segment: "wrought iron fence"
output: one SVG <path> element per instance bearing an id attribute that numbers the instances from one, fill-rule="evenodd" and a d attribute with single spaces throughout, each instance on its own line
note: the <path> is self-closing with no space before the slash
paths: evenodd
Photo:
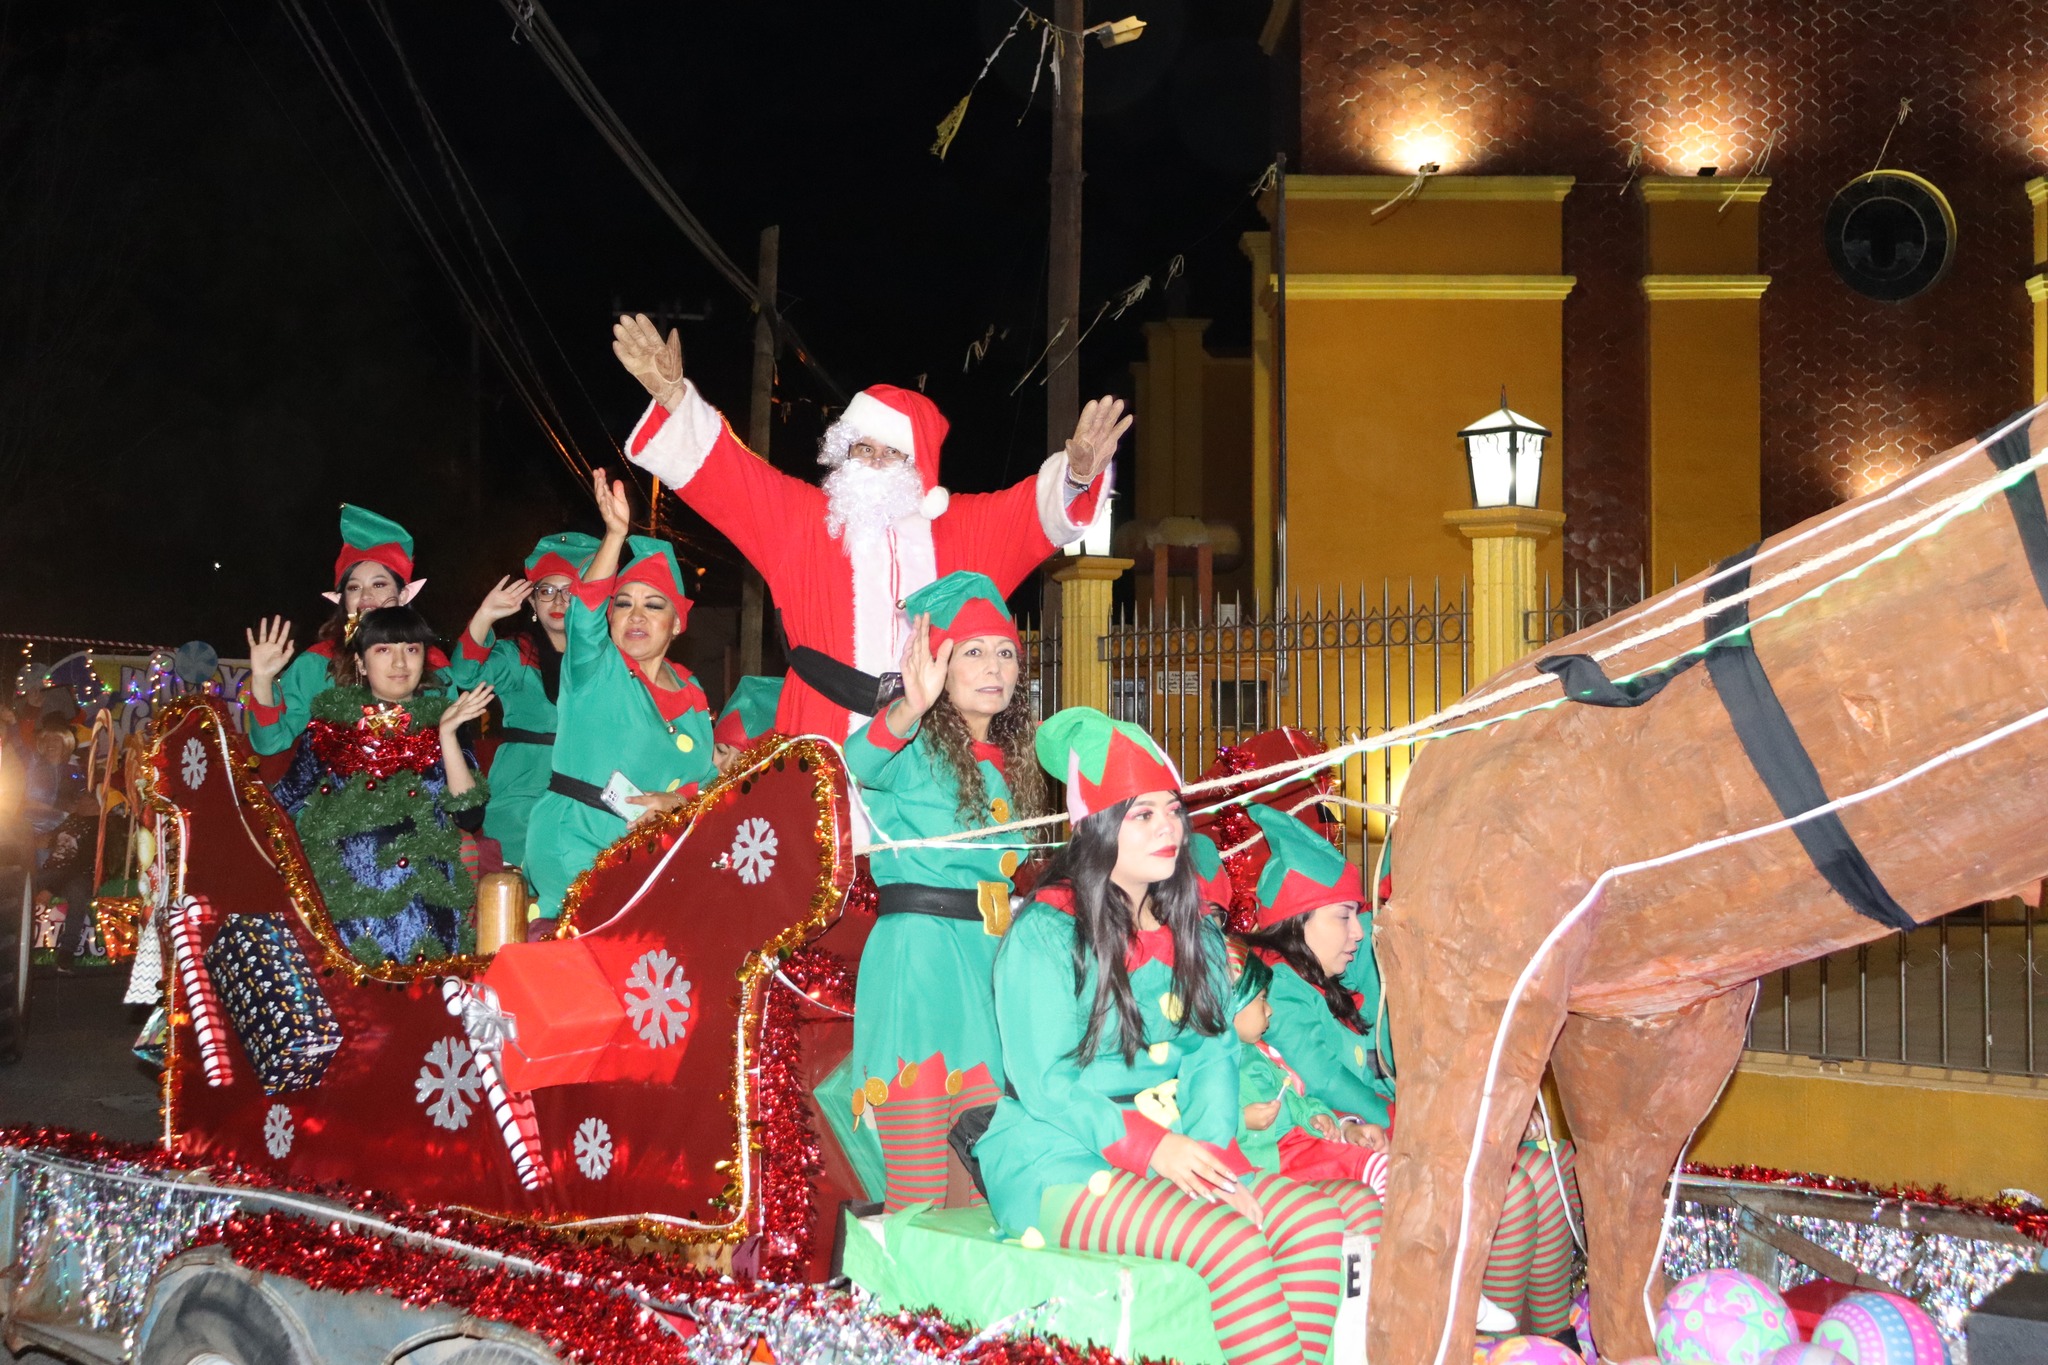
<path id="1" fill-rule="evenodd" d="M 1061 640 L 1058 628 L 1046 629 L 1041 625 L 1032 625 L 1019 622 L 1019 631 L 1025 682 L 1034 707 L 1035 718 L 1041 722 L 1058 710 L 1061 704 L 1059 682 Z"/>
<path id="2" fill-rule="evenodd" d="M 2015 898 L 1967 907 L 1912 930 L 1775 973 L 1763 980 L 1748 1037 L 1751 1050 L 1839 1061 L 1880 1061 L 2000 1074 L 2048 1075 L 2048 1038 L 2037 1047 L 2036 1012 L 2040 973 L 2036 947 L 2037 910 Z M 1525 623 L 1529 639 L 1548 642 L 1586 628 L 1645 599 L 1647 586 L 1643 576 L 1608 574 L 1590 587 L 1576 575 L 1567 586 L 1546 581 L 1543 608 Z"/>
<path id="3" fill-rule="evenodd" d="M 1469 606 L 1462 582 L 1450 596 L 1439 582 L 1420 588 L 1411 582 L 1399 588 L 1388 582 L 1374 595 L 1362 589 L 1268 603 L 1221 599 L 1208 614 L 1182 603 L 1161 613 L 1147 603 L 1115 621 L 1097 646 L 1108 668 L 1112 712 L 1145 726 L 1190 778 L 1208 768 L 1220 750 L 1275 726 L 1294 726 L 1330 746 L 1394 729 L 1444 706 L 1467 690 L 1469 679 Z M 1413 746 L 1386 749 L 1344 765 L 1341 792 L 1353 802 L 1389 803 L 1396 799 L 1413 755 Z M 1384 834 L 1383 822 L 1353 806 L 1346 807 L 1346 851 L 1362 857 Z"/>

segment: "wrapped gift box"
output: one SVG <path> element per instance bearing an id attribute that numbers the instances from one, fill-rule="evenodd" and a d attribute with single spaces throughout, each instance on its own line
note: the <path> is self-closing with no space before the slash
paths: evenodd
<path id="1" fill-rule="evenodd" d="M 274 919 L 231 914 L 205 951 L 203 959 L 221 1006 L 267 1094 L 306 1090 L 317 1085 L 342 1041 L 340 1027 L 317 985 L 310 965 L 290 929 Z"/>
<path id="2" fill-rule="evenodd" d="M 503 1050 L 500 1067 L 507 1088 L 515 1092 L 588 1081 L 601 1058 L 626 1025 L 627 1015 L 617 989 L 581 938 L 530 943 L 508 943 L 497 952 L 480 980 L 495 992 L 499 1006 L 508 1017 L 513 1037 Z"/>

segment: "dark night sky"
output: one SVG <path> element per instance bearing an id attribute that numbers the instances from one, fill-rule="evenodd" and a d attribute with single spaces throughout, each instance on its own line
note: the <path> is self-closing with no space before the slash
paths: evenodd
<path id="1" fill-rule="evenodd" d="M 0 2 L 0 6 L 0 628 L 176 642 L 198 635 L 238 654 L 240 627 L 260 612 L 285 611 L 311 632 L 332 565 L 337 503 L 358 500 L 409 525 L 432 586 L 420 604 L 445 632 L 459 629 L 478 593 L 540 534 L 596 519 L 487 355 L 481 393 L 470 383 L 470 331 L 453 292 L 277 5 L 251 0 L 160 0 L 84 8 L 54 0 Z M 1008 390 L 1042 348 L 1049 79 L 1024 113 L 1038 35 L 1020 31 L 979 91 L 947 161 L 928 153 L 935 129 L 1018 12 L 1010 0 L 845 5 L 558 0 L 549 11 L 601 90 L 724 249 L 751 272 L 760 227 L 782 224 L 782 307 L 842 385 L 925 382 L 952 421 L 945 480 L 957 490 L 987 489 L 1023 476 L 1044 454 L 1043 389 Z M 638 389 L 608 353 L 610 307 L 711 306 L 708 320 L 683 326 L 690 370 L 710 399 L 745 423 L 751 327 L 744 305 L 660 213 L 569 101 L 493 0 L 390 4 L 405 54 L 538 306 L 496 261 L 519 324 L 582 450 L 605 459 L 639 410 Z M 1084 357 L 1084 392 L 1127 391 L 1143 319 L 1177 311 L 1215 318 L 1211 346 L 1246 344 L 1248 279 L 1236 237 L 1258 223 L 1246 193 L 1272 155 L 1274 68 L 1255 43 L 1266 0 L 1127 0 L 1090 7 L 1091 22 L 1135 12 L 1151 25 L 1138 44 L 1089 54 L 1084 311 L 1184 250 L 1186 282 L 1096 329 Z M 363 0 L 299 0 L 448 249 L 475 257 L 394 55 Z M 808 470 L 824 388 L 785 356 L 776 462 Z M 672 503 L 708 602 L 732 601 L 739 578 L 732 552 Z M 965 348 L 992 324 L 1009 331 L 964 375 Z"/>

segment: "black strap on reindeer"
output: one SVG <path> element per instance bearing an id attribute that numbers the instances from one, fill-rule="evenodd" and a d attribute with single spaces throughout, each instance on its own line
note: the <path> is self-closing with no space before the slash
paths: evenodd
<path id="1" fill-rule="evenodd" d="M 1817 769 L 1761 665 L 1746 633 L 1750 618 L 1746 600 L 1720 607 L 1705 623 L 1705 636 L 1713 644 L 1665 667 L 1618 683 L 1608 679 L 1597 661 L 1583 653 L 1543 658 L 1536 667 L 1559 678 L 1569 699 L 1597 706 L 1632 707 L 1645 703 L 1692 666 L 1703 661 L 1747 758 L 1785 818 L 1794 818 L 1830 802 Z M 1856 912 L 1892 929 L 1912 929 L 1916 922 L 1890 894 L 1835 812 L 1793 825 L 1795 835 L 1824 879 Z M 1704 599 L 1708 606 L 1742 594 L 1750 585 L 1750 562 L 1758 546 L 1754 545 L 1716 566 L 1719 577 L 1708 585 Z"/>
<path id="2" fill-rule="evenodd" d="M 2037 475 L 2031 472 L 2003 490 L 2038 591 L 2048 605 L 2048 514 Z M 1996 467 L 2002 471 L 2011 469 L 2029 459 L 2031 455 L 2027 421 L 2014 419 L 2004 435 L 1987 443 L 1987 451 Z"/>

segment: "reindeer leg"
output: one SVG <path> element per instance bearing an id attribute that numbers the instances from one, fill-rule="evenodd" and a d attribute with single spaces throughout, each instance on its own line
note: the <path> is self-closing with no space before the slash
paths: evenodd
<path id="1" fill-rule="evenodd" d="M 1754 991 L 1753 985 L 1703 1000 L 1675 1013 L 1643 1019 L 1569 1018 L 1552 1061 L 1578 1156 L 1577 1168 L 1585 1215 L 1594 1336 L 1605 1359 L 1654 1354 L 1652 1321 L 1663 1296 L 1662 1275 L 1654 1263 L 1664 1213 L 1666 1184 L 1686 1142 L 1714 1104 L 1739 1056 Z"/>
<path id="2" fill-rule="evenodd" d="M 1555 946 L 1527 985 L 1510 1018 L 1506 1006 L 1517 976 L 1536 951 L 1532 944 L 1481 963 L 1449 955 L 1442 934 L 1425 935 L 1404 921 L 1381 927 L 1374 940 L 1389 988 L 1389 1016 L 1400 1074 L 1386 1226 L 1376 1255 L 1369 1312 L 1369 1358 L 1377 1365 L 1462 1365 L 1471 1358 L 1478 1296 L 1510 1172 L 1554 1040 L 1564 1021 L 1569 982 L 1581 951 L 1570 939 Z M 1497 1037 L 1500 1043 L 1489 1094 L 1488 1072 Z"/>

